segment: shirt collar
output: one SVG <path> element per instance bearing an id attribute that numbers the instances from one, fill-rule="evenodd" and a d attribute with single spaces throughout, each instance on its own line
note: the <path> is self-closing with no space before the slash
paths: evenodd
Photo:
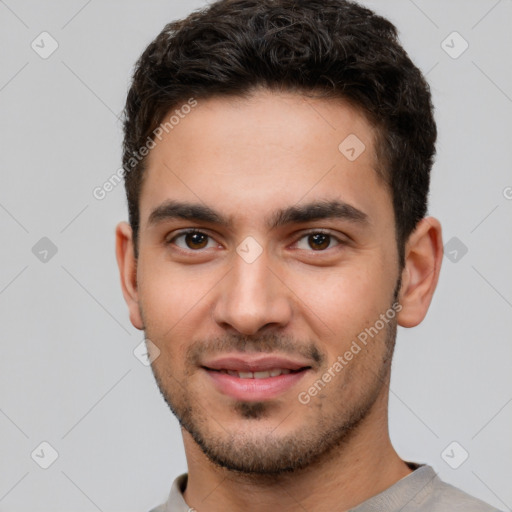
<path id="1" fill-rule="evenodd" d="M 165 507 L 161 512 L 193 512 L 194 510 L 186 504 L 183 496 L 183 492 L 186 487 L 188 476 L 187 472 L 178 476 L 174 481 L 171 487 L 170 493 Z"/>
<path id="2" fill-rule="evenodd" d="M 410 502 L 416 499 L 420 499 L 424 494 L 429 493 L 437 478 L 437 475 L 431 466 L 425 464 L 421 464 L 406 462 L 414 471 L 401 479 L 387 489 L 363 502 L 355 508 L 350 509 L 350 512 L 381 512 L 384 510 L 399 510 Z M 164 507 L 155 510 L 159 512 L 194 512 L 195 509 L 188 506 L 183 497 L 183 492 L 187 485 L 188 474 L 184 473 L 177 477 L 173 482 L 168 499 Z"/>
<path id="3" fill-rule="evenodd" d="M 362 503 L 354 508 L 350 509 L 349 512 L 364 512 L 401 511 L 409 504 L 416 500 L 419 502 L 427 495 L 432 492 L 432 489 L 438 479 L 437 474 L 431 466 L 423 464 L 407 463 L 411 468 L 415 470 L 396 482 L 391 486 L 378 494 L 366 500 Z M 414 464 L 414 468 L 410 465 Z"/>

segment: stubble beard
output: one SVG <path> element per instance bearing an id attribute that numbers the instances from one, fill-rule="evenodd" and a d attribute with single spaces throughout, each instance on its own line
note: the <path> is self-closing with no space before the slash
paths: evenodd
<path id="1" fill-rule="evenodd" d="M 238 401 L 234 403 L 233 410 L 238 418 L 246 420 L 247 427 L 231 433 L 228 425 L 223 425 L 210 415 L 191 391 L 169 374 L 156 370 L 156 364 L 152 367 L 156 382 L 164 399 L 182 427 L 187 431 L 211 462 L 228 470 L 249 476 L 264 475 L 272 476 L 301 470 L 321 463 L 348 442 L 368 415 L 384 388 L 388 386 L 397 328 L 396 318 L 385 325 L 384 341 L 375 339 L 373 343 L 384 343 L 380 359 L 374 370 L 349 363 L 342 371 L 343 386 L 340 391 L 352 383 L 352 389 L 364 387 L 355 403 L 340 402 L 338 407 L 331 407 L 331 411 L 324 411 L 322 398 L 318 396 L 311 399 L 312 408 L 316 409 L 315 420 L 305 424 L 299 421 L 295 430 L 285 435 L 279 435 L 279 424 L 287 419 L 285 414 L 275 414 L 275 425 L 263 434 L 259 430 L 255 435 L 250 432 L 253 425 L 258 430 L 258 422 L 272 416 L 276 405 L 270 402 L 250 402 Z M 305 405 L 297 405 L 298 409 L 294 409 L 289 417 L 303 414 Z M 280 339 L 266 336 L 267 349 L 272 345 L 271 339 Z M 328 386 L 337 386 L 335 379 Z M 374 350 L 370 344 L 365 350 Z M 283 345 L 278 342 L 275 346 L 279 348 Z"/>

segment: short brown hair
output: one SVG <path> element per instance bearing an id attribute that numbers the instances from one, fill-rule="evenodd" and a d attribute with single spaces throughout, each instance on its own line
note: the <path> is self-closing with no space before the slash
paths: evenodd
<path id="1" fill-rule="evenodd" d="M 357 106 L 377 129 L 376 151 L 384 179 L 389 185 L 394 207 L 397 242 L 402 265 L 404 244 L 418 222 L 426 214 L 428 193 L 437 133 L 429 87 L 420 71 L 412 62 L 398 40 L 396 27 L 386 19 L 355 3 L 345 0 L 220 0 L 184 19 L 167 24 L 137 61 L 124 112 L 123 164 L 130 222 L 134 233 L 135 254 L 139 224 L 139 199 L 146 159 L 134 157 L 170 111 L 191 98 L 202 99 L 222 95 L 243 97 L 258 87 L 304 93 L 320 93 L 324 97 L 344 99 Z"/>

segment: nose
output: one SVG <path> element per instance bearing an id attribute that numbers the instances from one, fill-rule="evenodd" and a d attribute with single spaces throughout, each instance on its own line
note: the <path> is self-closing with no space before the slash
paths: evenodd
<path id="1" fill-rule="evenodd" d="M 237 254 L 233 255 L 233 266 L 231 270 L 219 284 L 218 295 L 213 314 L 215 322 L 225 330 L 235 330 L 239 333 L 246 335 L 252 335 L 269 328 L 284 328 L 290 321 L 292 310 L 290 291 L 277 271 L 271 267 L 265 250 L 255 261 L 249 263 Z"/>

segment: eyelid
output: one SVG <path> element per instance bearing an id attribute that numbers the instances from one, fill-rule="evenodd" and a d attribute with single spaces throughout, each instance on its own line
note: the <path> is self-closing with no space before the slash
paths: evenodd
<path id="1" fill-rule="evenodd" d="M 326 228 L 311 228 L 305 231 L 301 231 L 301 237 L 312 234 L 322 234 L 329 235 L 336 238 L 337 237 L 335 233 L 331 230 Z"/>

